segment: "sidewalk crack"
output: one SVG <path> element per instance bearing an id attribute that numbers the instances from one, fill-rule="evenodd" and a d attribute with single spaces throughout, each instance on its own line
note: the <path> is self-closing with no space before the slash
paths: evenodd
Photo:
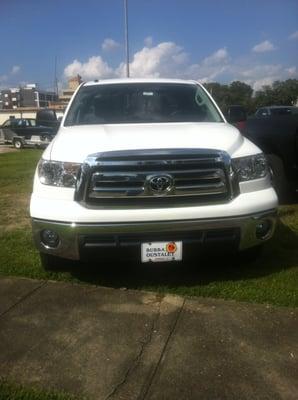
<path id="1" fill-rule="evenodd" d="M 141 400 L 145 400 L 148 394 L 153 382 L 157 372 L 165 353 L 169 343 L 174 333 L 183 309 L 185 305 L 186 299 L 184 298 L 181 306 L 178 312 L 175 320 L 163 348 L 158 361 L 151 376 L 148 381 L 147 387 L 139 397 L 138 399 Z"/>
<path id="2" fill-rule="evenodd" d="M 7 309 L 3 312 L 0 314 L 0 318 L 7 314 L 8 313 L 19 304 L 25 300 L 29 297 L 33 295 L 36 291 L 40 289 L 47 284 L 47 281 L 43 281 L 40 285 L 36 287 L 24 295 Z"/>
<path id="3" fill-rule="evenodd" d="M 160 296 L 158 300 L 159 301 L 158 308 L 156 315 L 153 320 L 152 319 L 151 326 L 149 332 L 144 339 L 143 339 L 139 342 L 141 343 L 139 351 L 135 358 L 132 361 L 130 365 L 127 369 L 122 380 L 119 382 L 107 396 L 105 400 L 111 399 L 126 382 L 131 373 L 133 372 L 138 365 L 141 358 L 144 352 L 146 347 L 151 343 L 153 335 L 154 332 L 158 321 L 160 316 L 161 305 L 163 297 L 164 296 Z"/>

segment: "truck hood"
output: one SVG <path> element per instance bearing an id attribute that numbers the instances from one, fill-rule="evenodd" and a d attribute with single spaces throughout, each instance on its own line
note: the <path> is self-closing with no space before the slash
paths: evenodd
<path id="1" fill-rule="evenodd" d="M 85 125 L 65 127 L 61 127 L 57 135 L 46 151 L 44 157 L 58 161 L 75 162 L 82 163 L 88 155 L 100 152 L 123 150 L 152 149 L 162 149 L 189 148 L 223 150 L 232 155 L 243 143 L 243 138 L 236 128 L 226 123 L 164 123 L 160 124 L 136 124 L 102 125 Z"/>

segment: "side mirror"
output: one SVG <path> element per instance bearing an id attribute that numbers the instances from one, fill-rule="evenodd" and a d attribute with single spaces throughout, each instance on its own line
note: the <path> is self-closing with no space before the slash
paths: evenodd
<path id="1" fill-rule="evenodd" d="M 247 117 L 247 113 L 245 108 L 243 106 L 237 105 L 231 105 L 233 106 L 229 106 L 227 111 L 226 116 L 227 121 L 231 123 L 231 124 L 235 124 L 241 122 L 246 121 Z"/>

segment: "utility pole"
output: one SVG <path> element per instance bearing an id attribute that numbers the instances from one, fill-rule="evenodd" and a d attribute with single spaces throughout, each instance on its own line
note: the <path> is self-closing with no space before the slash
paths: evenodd
<path id="1" fill-rule="evenodd" d="M 58 97 L 58 87 L 57 72 L 57 56 L 55 56 L 54 72 L 54 91 L 57 97 Z"/>
<path id="2" fill-rule="evenodd" d="M 125 29 L 125 42 L 126 60 L 126 75 L 128 79 L 130 77 L 129 64 L 129 50 L 128 31 L 128 7 L 127 0 L 124 0 L 124 5 Z"/>

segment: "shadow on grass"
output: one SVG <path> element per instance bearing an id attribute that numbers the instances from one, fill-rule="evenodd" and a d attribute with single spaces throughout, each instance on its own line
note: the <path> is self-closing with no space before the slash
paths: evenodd
<path id="1" fill-rule="evenodd" d="M 274 238 L 266 244 L 260 256 L 254 261 L 249 261 L 245 255 L 225 254 L 210 254 L 206 255 L 198 254 L 190 262 L 172 263 L 156 263 L 144 264 L 118 259 L 114 261 L 92 261 L 73 266 L 68 270 L 74 278 L 82 282 L 118 288 L 122 287 L 135 289 L 154 287 L 157 291 L 159 286 L 174 290 L 180 287 L 192 287 L 198 285 L 207 285 L 211 283 L 218 283 L 228 281 L 240 281 L 265 277 L 289 269 L 298 265 L 298 235 L 280 221 Z"/>

